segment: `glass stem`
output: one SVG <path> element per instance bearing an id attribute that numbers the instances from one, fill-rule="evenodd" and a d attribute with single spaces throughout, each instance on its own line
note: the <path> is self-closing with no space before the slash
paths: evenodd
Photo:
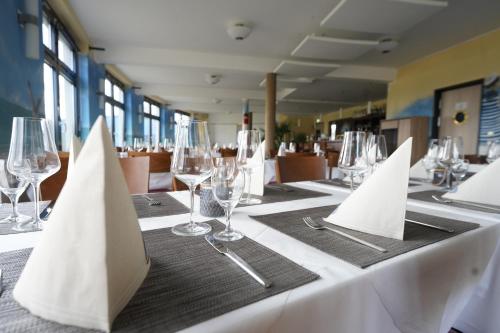
<path id="1" fill-rule="evenodd" d="M 35 209 L 34 224 L 35 224 L 37 228 L 41 229 L 40 210 L 40 204 L 39 206 L 40 200 L 40 184 L 39 182 L 35 182 L 31 184 L 34 190 L 35 205 Z"/>
<path id="2" fill-rule="evenodd" d="M 251 200 L 251 173 L 252 175 L 251 171 L 247 171 L 248 173 L 248 191 L 247 195 L 246 202 L 250 202 Z"/>
<path id="3" fill-rule="evenodd" d="M 352 193 L 354 190 L 354 173 L 351 172 L 350 175 L 350 187 Z"/>
<path id="4" fill-rule="evenodd" d="M 231 209 L 229 208 L 225 210 L 226 220 L 226 226 L 225 230 L 227 234 L 228 233 L 232 232 L 231 221 Z"/>
<path id="5" fill-rule="evenodd" d="M 449 166 L 448 168 L 447 166 L 446 171 L 446 187 L 447 189 L 451 189 L 452 187 L 452 181 L 451 176 L 452 174 Z"/>
<path id="6" fill-rule="evenodd" d="M 17 206 L 19 198 L 19 196 L 20 195 L 16 194 L 8 198 L 11 200 L 12 206 L 12 217 L 13 217 L 15 221 L 19 215 Z"/>
<path id="7" fill-rule="evenodd" d="M 195 186 L 191 185 L 189 186 L 190 196 L 190 220 L 189 222 L 190 226 L 194 228 L 195 225 L 193 220 L 194 202 Z"/>

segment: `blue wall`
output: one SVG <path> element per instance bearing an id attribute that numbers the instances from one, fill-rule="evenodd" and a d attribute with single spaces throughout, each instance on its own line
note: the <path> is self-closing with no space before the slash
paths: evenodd
<path id="1" fill-rule="evenodd" d="M 35 99 L 43 98 L 43 59 L 36 60 L 30 59 L 25 56 L 25 36 L 24 29 L 18 25 L 16 13 L 18 9 L 24 11 L 24 1 L 20 0 L 2 0 L 0 6 L 0 153 L 5 152 L 8 148 L 11 130 L 12 118 L 16 116 L 30 116 L 32 113 L 32 104 L 30 96 L 28 92 L 28 80 L 31 84 Z M 42 55 L 41 40 L 41 28 L 40 31 L 40 55 Z M 43 111 L 43 101 L 39 109 Z"/>
<path id="2" fill-rule="evenodd" d="M 139 95 L 135 94 L 134 90 L 129 88 L 125 90 L 125 132 L 125 139 L 128 145 L 132 145 L 135 137 L 144 137 L 143 119 L 142 112 L 140 112 L 142 109 L 142 105 L 144 100 L 144 96 Z"/>
<path id="3" fill-rule="evenodd" d="M 174 115 L 175 111 L 169 109 L 162 105 L 161 110 L 161 122 L 160 127 L 161 125 L 160 131 L 162 140 L 166 138 L 173 140 L 175 140 L 175 132 Z"/>

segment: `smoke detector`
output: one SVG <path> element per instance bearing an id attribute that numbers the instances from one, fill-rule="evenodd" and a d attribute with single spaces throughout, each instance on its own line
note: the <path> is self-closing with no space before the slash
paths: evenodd
<path id="1" fill-rule="evenodd" d="M 227 28 L 227 33 L 232 39 L 237 40 L 243 40 L 247 38 L 251 32 L 251 27 L 244 23 L 232 23 L 234 24 L 230 24 Z"/>
<path id="2" fill-rule="evenodd" d="M 380 40 L 379 39 L 379 43 L 376 47 L 382 54 L 386 54 L 391 52 L 393 49 L 397 47 L 399 43 L 395 40 L 387 37 Z"/>
<path id="3" fill-rule="evenodd" d="M 221 99 L 217 98 L 213 98 L 212 101 L 213 104 L 219 104 L 223 101 Z"/>
<path id="4" fill-rule="evenodd" d="M 209 84 L 214 85 L 221 81 L 221 75 L 213 74 L 205 74 L 205 81 Z"/>

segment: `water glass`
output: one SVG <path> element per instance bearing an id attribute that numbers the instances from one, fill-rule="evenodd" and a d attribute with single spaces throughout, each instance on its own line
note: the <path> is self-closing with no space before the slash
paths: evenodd
<path id="1" fill-rule="evenodd" d="M 451 172 L 454 177 L 456 181 L 462 181 L 465 177 L 468 171 L 470 164 L 469 160 L 465 159 L 463 160 L 462 160 L 458 163 L 452 166 Z"/>
<path id="2" fill-rule="evenodd" d="M 439 148 L 439 140 L 435 139 L 431 139 L 429 142 L 428 149 L 426 155 L 423 157 L 422 162 L 427 174 L 427 180 L 430 182 L 434 181 L 433 180 L 433 173 L 437 167 L 438 166 Z"/>
<path id="3" fill-rule="evenodd" d="M 213 194 L 218 203 L 224 210 L 226 218 L 226 226 L 225 230 L 215 233 L 214 238 L 223 241 L 233 241 L 241 239 L 244 235 L 240 232 L 232 228 L 231 223 L 231 216 L 233 210 L 239 202 L 245 186 L 245 179 L 243 171 L 236 166 L 236 162 L 234 158 L 217 158 L 211 180 Z"/>
<path id="4" fill-rule="evenodd" d="M 40 218 L 39 195 L 41 182 L 57 172 L 60 168 L 60 162 L 54 140 L 47 123 L 45 119 L 40 118 L 14 117 L 7 166 L 9 172 L 21 179 L 30 183 L 34 189 L 35 205 L 35 215 L 32 222 L 17 225 L 14 230 L 23 231 L 37 231 L 42 229 L 42 221 Z"/>
<path id="5" fill-rule="evenodd" d="M 464 148 L 463 141 L 462 137 L 458 137 L 454 138 L 449 135 L 441 140 L 440 145 L 438 156 L 438 163 L 445 167 L 445 173 L 444 177 L 446 180 L 446 188 L 450 190 L 452 189 L 452 168 L 459 163 L 464 159 Z"/>
<path id="6" fill-rule="evenodd" d="M 136 152 L 140 152 L 144 147 L 144 143 L 142 138 L 134 138 L 133 147 L 133 148 Z"/>
<path id="7" fill-rule="evenodd" d="M 493 163 L 494 161 L 500 157 L 500 141 L 496 140 L 498 141 L 493 141 L 489 143 L 487 155 L 486 159 L 489 164 Z"/>
<path id="8" fill-rule="evenodd" d="M 0 191 L 8 197 L 12 205 L 12 213 L 8 217 L 1 220 L 0 221 L 1 224 L 8 223 L 16 223 L 15 228 L 33 220 L 30 216 L 23 215 L 18 213 L 17 206 L 18 201 L 20 196 L 26 189 L 29 184 L 27 180 L 18 177 L 13 174 L 8 170 L 7 165 L 7 160 L 3 159 L 0 159 Z"/>
<path id="9" fill-rule="evenodd" d="M 181 224 L 177 225 L 172 228 L 173 233 L 182 236 L 193 236 L 202 235 L 210 232 L 211 228 L 210 224 L 195 222 L 193 221 L 194 199 L 195 187 L 211 176 L 213 165 L 211 153 L 211 147 L 208 134 L 207 123 L 203 121 L 189 120 L 182 120 L 177 125 L 177 132 L 171 168 L 172 174 L 189 188 L 190 194 L 190 219 L 188 223 Z"/>
<path id="10" fill-rule="evenodd" d="M 237 154 L 236 162 L 238 167 L 243 169 L 247 185 L 248 192 L 245 198 L 242 199 L 242 203 L 250 205 L 255 204 L 260 204 L 261 200 L 256 198 L 252 198 L 251 195 L 252 174 L 258 169 L 263 167 L 264 161 L 263 149 L 261 149 L 260 144 L 261 144 L 260 133 L 258 130 L 244 130 L 239 132 L 238 137 L 238 144 L 239 148 Z"/>
<path id="11" fill-rule="evenodd" d="M 386 141 L 385 136 L 383 135 L 370 134 L 367 143 L 367 152 L 368 162 L 373 170 L 380 166 L 388 157 Z"/>
<path id="12" fill-rule="evenodd" d="M 354 191 L 354 178 L 363 174 L 369 169 L 366 146 L 366 136 L 365 132 L 355 131 L 348 131 L 344 133 L 343 142 L 338 162 L 339 169 L 348 175 L 351 181 L 351 191 Z"/>

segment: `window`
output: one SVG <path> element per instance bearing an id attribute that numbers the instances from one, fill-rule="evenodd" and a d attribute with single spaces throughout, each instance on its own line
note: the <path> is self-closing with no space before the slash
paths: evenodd
<path id="1" fill-rule="evenodd" d="M 124 96 L 123 85 L 116 79 L 108 74 L 105 80 L 105 114 L 107 126 L 113 138 L 115 146 L 122 147 L 124 146 L 125 123 L 124 102 Z"/>
<path id="2" fill-rule="evenodd" d="M 77 97 L 77 63 L 76 54 L 77 50 L 75 44 L 60 22 L 52 11 L 48 5 L 44 5 L 42 24 L 42 36 L 44 47 L 44 64 L 43 68 L 45 116 L 54 135 L 54 138 L 59 149 L 67 151 L 73 135 L 76 131 Z"/>
<path id="3" fill-rule="evenodd" d="M 144 120 L 143 125 L 144 123 L 144 140 L 153 144 L 155 144 L 160 141 L 160 106 L 152 100 L 145 98 L 143 104 Z"/>

